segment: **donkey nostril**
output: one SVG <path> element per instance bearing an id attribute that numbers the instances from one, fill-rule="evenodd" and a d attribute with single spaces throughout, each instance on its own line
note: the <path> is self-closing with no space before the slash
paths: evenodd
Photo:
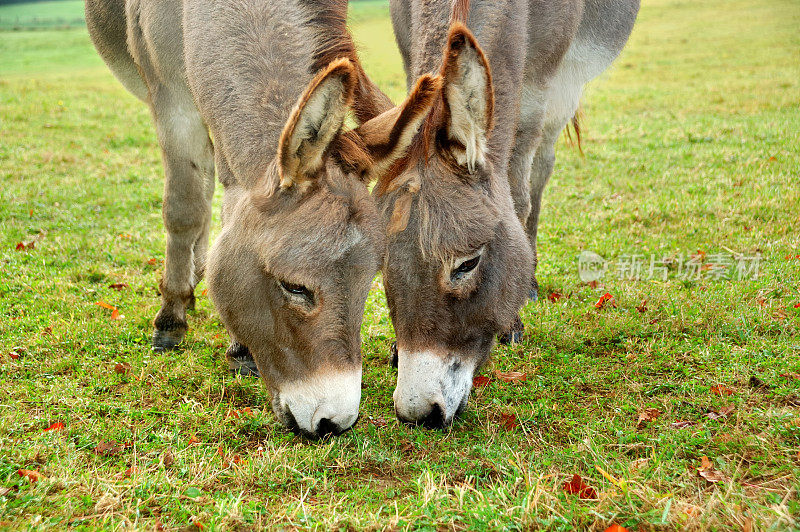
<path id="1" fill-rule="evenodd" d="M 421 424 L 425 427 L 431 429 L 443 429 L 445 426 L 445 415 L 439 403 L 434 403 L 431 410 L 427 416 L 422 420 Z"/>
<path id="2" fill-rule="evenodd" d="M 341 431 L 337 425 L 329 418 L 322 418 L 317 426 L 316 433 L 319 438 L 323 438 L 329 435 L 338 435 Z"/>

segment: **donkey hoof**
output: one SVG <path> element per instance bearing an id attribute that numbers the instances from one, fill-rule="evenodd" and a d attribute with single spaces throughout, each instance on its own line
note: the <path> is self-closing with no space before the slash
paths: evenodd
<path id="1" fill-rule="evenodd" d="M 228 361 L 229 370 L 232 376 L 253 377 L 258 378 L 260 374 L 254 360 L 247 347 L 237 342 L 232 342 L 226 352 L 226 357 Z"/>
<path id="2" fill-rule="evenodd" d="M 182 341 L 186 333 L 186 329 L 181 329 L 163 330 L 157 329 L 153 332 L 152 339 L 152 350 L 159 352 L 173 349 Z"/>
<path id="3" fill-rule="evenodd" d="M 390 351 L 389 363 L 391 367 L 397 369 L 398 365 L 398 356 L 397 343 L 396 341 L 391 344 Z"/>
<path id="4" fill-rule="evenodd" d="M 529 291 L 529 299 L 532 301 L 538 301 L 538 297 L 539 289 L 537 280 L 534 278 L 532 282 L 532 285 L 530 290 Z"/>

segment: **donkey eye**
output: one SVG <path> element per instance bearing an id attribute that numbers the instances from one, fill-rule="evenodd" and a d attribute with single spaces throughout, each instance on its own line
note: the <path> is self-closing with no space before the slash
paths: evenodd
<path id="1" fill-rule="evenodd" d="M 463 262 L 456 268 L 451 272 L 451 279 L 456 280 L 460 278 L 465 274 L 475 269 L 480 261 L 481 255 L 478 255 L 474 257 Z"/>
<path id="2" fill-rule="evenodd" d="M 313 293 L 307 288 L 305 286 L 281 281 L 280 284 L 283 289 L 288 293 L 292 295 L 300 296 L 313 301 Z"/>

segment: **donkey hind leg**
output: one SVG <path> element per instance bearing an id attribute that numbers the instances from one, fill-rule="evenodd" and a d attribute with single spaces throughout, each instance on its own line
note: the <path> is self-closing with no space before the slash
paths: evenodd
<path id="1" fill-rule="evenodd" d="M 529 298 L 537 301 L 539 289 L 536 273 L 538 263 L 537 244 L 537 234 L 542 198 L 545 187 L 553 171 L 555 160 L 555 144 L 565 124 L 559 123 L 557 125 L 551 124 L 545 125 L 543 136 L 531 165 L 530 180 L 530 213 L 526 222 L 526 229 L 534 256 L 534 270 Z"/>
<path id="2" fill-rule="evenodd" d="M 159 350 L 172 348 L 181 342 L 187 330 L 186 310 L 194 301 L 194 289 L 203 272 L 211 215 L 211 200 L 213 195 L 214 177 L 213 148 L 205 125 L 188 92 L 163 87 L 151 91 L 152 108 L 165 168 L 165 184 L 162 211 L 167 237 L 165 270 L 160 285 L 162 300 L 160 309 L 154 321 L 153 348 Z"/>

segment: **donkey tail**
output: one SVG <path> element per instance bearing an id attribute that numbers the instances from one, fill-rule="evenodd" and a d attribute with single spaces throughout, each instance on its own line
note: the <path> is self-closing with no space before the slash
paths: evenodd
<path id="1" fill-rule="evenodd" d="M 466 26 L 467 24 L 470 6 L 470 0 L 452 0 L 451 5 L 450 24 L 460 22 Z"/>

